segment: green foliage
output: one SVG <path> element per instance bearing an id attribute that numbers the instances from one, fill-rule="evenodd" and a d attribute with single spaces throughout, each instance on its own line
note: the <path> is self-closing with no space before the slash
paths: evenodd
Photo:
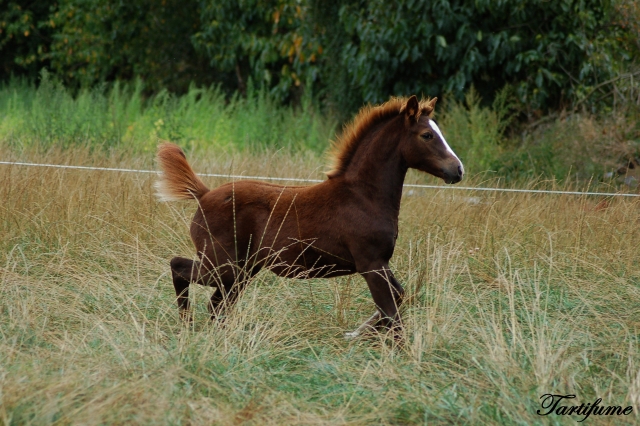
<path id="1" fill-rule="evenodd" d="M 610 2 L 597 0 L 569 1 L 443 1 L 406 1 L 391 9 L 385 1 L 355 2 L 341 7 L 339 17 L 351 39 L 342 52 L 343 65 L 350 71 L 354 90 L 366 101 L 380 102 L 392 94 L 424 93 L 431 95 L 450 91 L 460 100 L 472 84 L 483 96 L 491 100 L 495 92 L 508 83 L 514 85 L 523 109 L 527 111 L 561 107 L 584 98 L 593 86 L 616 75 L 639 49 L 622 36 L 628 33 L 623 26 L 614 24 L 615 9 Z"/>
<path id="2" fill-rule="evenodd" d="M 237 90 L 245 95 L 250 81 L 258 88 L 268 90 L 277 101 L 298 103 L 305 92 L 318 93 L 344 119 L 365 102 L 382 102 L 392 95 L 423 94 L 433 96 L 451 93 L 459 103 L 472 85 L 488 105 L 503 86 L 513 87 L 522 113 L 534 120 L 547 111 L 579 106 L 598 111 L 624 100 L 638 87 L 640 47 L 637 3 L 627 0 L 492 1 L 488 0 L 405 0 L 392 4 L 382 1 L 343 0 L 337 3 L 326 0 L 201 0 L 197 2 L 138 0 L 123 2 L 112 0 L 61 0 L 57 2 L 37 2 L 25 9 L 14 3 L 0 3 L 0 50 L 14 60 L 3 64 L 2 79 L 13 73 L 34 77 L 36 68 L 49 64 L 68 86 L 90 86 L 103 81 L 143 79 L 148 91 L 156 93 L 163 89 L 185 93 L 191 81 L 199 85 L 220 84 L 229 97 Z"/>
<path id="3" fill-rule="evenodd" d="M 126 123 L 140 113 L 140 85 L 129 94 L 117 83 L 108 94 L 101 88 L 81 90 L 76 97 L 71 96 L 70 92 L 64 88 L 60 82 L 44 70 L 38 89 L 23 82 L 15 82 L 2 88 L 0 99 L 4 100 L 0 106 L 4 118 L 0 125 L 0 135 L 11 143 L 25 146 L 36 144 L 46 147 L 57 146 L 66 147 L 82 144 L 94 147 L 106 147 L 118 145 L 125 135 Z"/>
<path id="4" fill-rule="evenodd" d="M 160 139 L 171 140 L 189 149 L 208 149 L 228 151 L 259 151 L 284 148 L 287 152 L 304 151 L 317 156 L 327 149 L 337 127 L 337 122 L 319 113 L 319 105 L 308 96 L 301 99 L 299 107 L 283 106 L 265 89 L 256 89 L 250 84 L 244 97 L 237 94 L 229 99 L 220 87 L 202 88 L 192 85 L 184 95 L 179 96 L 164 90 L 151 97 L 143 96 L 143 83 L 105 85 L 80 89 L 73 94 L 56 78 L 44 70 L 38 87 L 19 78 L 0 86 L 0 145 L 8 145 L 18 149 L 35 146 L 44 148 L 82 146 L 95 150 L 125 149 L 134 152 L 153 152 Z M 484 106 L 478 92 L 472 89 L 466 94 L 464 102 L 452 101 L 437 104 L 437 119 L 449 143 L 462 160 L 469 176 L 485 173 L 512 181 L 518 181 L 541 177 L 562 180 L 601 180 L 606 172 L 615 172 L 630 161 L 640 157 L 640 111 L 636 109 L 596 118 L 585 114 L 573 114 L 532 129 L 523 136 L 510 134 L 507 129 L 514 117 L 513 89 L 508 88 L 499 92 L 491 106 Z"/>
<path id="5" fill-rule="evenodd" d="M 307 8 L 305 2 L 278 0 L 262 1 L 252 0 L 224 1 L 202 2 L 201 11 L 202 28 L 193 36 L 195 46 L 206 54 L 212 66 L 225 72 L 233 72 L 236 76 L 238 89 L 245 94 L 248 79 L 252 78 L 255 84 L 271 89 L 271 93 L 279 100 L 286 100 L 289 95 L 298 93 L 303 83 L 313 80 L 317 71 L 316 58 L 323 53 L 318 38 L 312 34 L 312 28 L 306 20 Z"/>
<path id="6" fill-rule="evenodd" d="M 0 56 L 4 59 L 0 60 L 0 79 L 13 75 L 18 76 L 26 76 L 35 80 L 40 69 L 48 63 L 45 58 L 49 50 L 50 29 L 44 24 L 49 18 L 49 14 L 56 2 L 52 0 L 42 0 L 26 2 L 19 2 L 4 0 L 0 0 Z"/>
<path id="7" fill-rule="evenodd" d="M 622 115 L 602 117 L 597 120 L 590 116 L 576 114 L 555 121 L 526 134 L 517 146 L 512 142 L 510 147 L 491 159 L 489 168 L 497 172 L 499 176 L 512 180 L 524 181 L 536 178 L 554 178 L 561 181 L 585 182 L 590 181 L 607 181 L 604 176 L 606 172 L 611 172 L 611 184 L 621 183 L 629 171 L 623 167 L 640 155 L 640 115 Z M 637 169 L 628 176 L 634 175 L 637 179 Z"/>
<path id="8" fill-rule="evenodd" d="M 191 82 L 201 83 L 215 81 L 215 77 L 205 77 L 205 65 L 196 54 L 189 37 L 199 25 L 197 3 L 174 0 L 118 2 L 111 0 L 61 0 L 57 9 L 50 17 L 49 25 L 55 29 L 50 54 L 46 55 L 55 71 L 62 77 L 67 84 L 89 86 L 102 81 L 143 79 L 149 88 L 157 92 L 166 86 L 175 90 L 185 92 Z"/>

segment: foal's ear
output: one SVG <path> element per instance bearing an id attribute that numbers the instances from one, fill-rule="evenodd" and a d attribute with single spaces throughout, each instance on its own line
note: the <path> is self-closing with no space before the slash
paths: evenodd
<path id="1" fill-rule="evenodd" d="M 411 123 L 415 123 L 419 116 L 419 105 L 416 95 L 412 95 L 408 100 L 404 108 L 405 115 Z"/>
<path id="2" fill-rule="evenodd" d="M 430 117 L 432 117 L 435 109 L 435 105 L 438 99 L 436 96 L 428 101 L 424 104 L 424 112 Z"/>

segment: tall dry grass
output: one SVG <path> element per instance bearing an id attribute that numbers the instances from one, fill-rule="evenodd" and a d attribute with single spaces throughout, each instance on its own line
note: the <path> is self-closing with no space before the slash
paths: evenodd
<path id="1" fill-rule="evenodd" d="M 363 279 L 356 276 L 325 280 L 286 280 L 261 272 L 222 325 L 209 323 L 205 305 L 212 290 L 194 286 L 195 322 L 190 328 L 179 323 L 168 266 L 171 256 L 195 256 L 187 233 L 195 203 L 158 203 L 153 196 L 153 176 L 144 175 L 0 166 L 0 421 L 4 424 L 434 424 L 574 424 L 581 416 L 538 416 L 542 393 L 576 394 L 578 403 L 602 398 L 604 405 L 634 405 L 633 415 L 587 419 L 598 424 L 634 424 L 640 405 L 640 256 L 638 249 L 640 206 L 636 200 L 529 194 L 477 194 L 446 190 L 415 190 L 402 200 L 400 234 L 392 267 L 409 292 L 404 311 L 406 346 L 393 347 L 379 339 L 346 341 L 341 336 L 372 314 L 373 304 Z M 190 158 L 196 170 L 318 178 L 325 166 L 312 154 L 207 155 Z M 42 154 L 22 152 L 21 160 L 148 168 L 152 159 L 128 155 L 100 156 L 78 149 Z M 207 179 L 212 188 L 223 180 Z M 424 179 L 411 173 L 412 182 Z"/>

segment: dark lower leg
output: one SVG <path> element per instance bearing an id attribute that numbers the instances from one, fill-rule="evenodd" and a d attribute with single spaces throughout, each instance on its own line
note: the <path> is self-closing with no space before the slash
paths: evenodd
<path id="1" fill-rule="evenodd" d="M 191 317 L 189 311 L 189 286 L 192 281 L 192 278 L 198 265 L 193 261 L 189 259 L 179 257 L 175 257 L 170 261 L 173 283 L 176 295 L 180 318 L 183 320 L 190 321 Z"/>
<path id="2" fill-rule="evenodd" d="M 243 272 L 234 274 L 231 266 L 219 268 L 219 274 L 217 277 L 218 283 L 218 287 L 210 299 L 209 310 L 212 320 L 217 319 L 221 316 L 224 310 L 232 306 L 238 300 L 239 296 L 246 284 L 247 276 Z"/>
<path id="3" fill-rule="evenodd" d="M 381 315 L 379 319 L 371 318 L 375 323 L 375 327 L 380 328 L 392 329 L 398 331 L 402 328 L 401 318 L 399 312 L 399 306 L 401 305 L 404 294 L 404 290 L 387 267 L 381 269 L 361 274 L 365 277 L 374 301 Z"/>

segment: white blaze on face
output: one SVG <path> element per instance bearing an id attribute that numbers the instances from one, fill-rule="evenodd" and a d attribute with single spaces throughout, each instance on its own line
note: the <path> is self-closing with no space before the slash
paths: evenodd
<path id="1" fill-rule="evenodd" d="M 433 130 L 437 133 L 445 147 L 447 151 L 460 161 L 456 154 L 454 152 L 447 143 L 442 133 L 434 120 L 430 119 L 429 118 L 429 123 Z"/>

